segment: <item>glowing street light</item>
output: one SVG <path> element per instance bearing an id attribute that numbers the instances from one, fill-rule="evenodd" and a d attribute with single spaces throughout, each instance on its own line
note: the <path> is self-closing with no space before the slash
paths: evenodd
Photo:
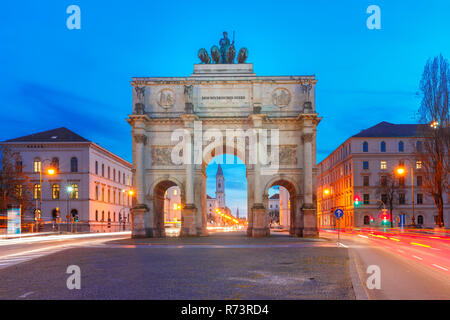
<path id="1" fill-rule="evenodd" d="M 406 171 L 405 172 L 405 168 L 401 167 L 398 167 L 396 171 L 398 175 L 404 175 Z"/>
<path id="2" fill-rule="evenodd" d="M 430 127 L 434 129 L 435 129 L 439 126 L 439 122 L 438 121 L 434 121 L 430 123 Z"/>
<path id="3" fill-rule="evenodd" d="M 47 174 L 50 175 L 54 175 L 55 173 L 55 169 L 51 168 L 50 167 L 47 171 Z"/>
<path id="4" fill-rule="evenodd" d="M 324 195 L 328 195 L 330 192 L 330 190 L 328 189 L 326 189 L 323 191 Z"/>

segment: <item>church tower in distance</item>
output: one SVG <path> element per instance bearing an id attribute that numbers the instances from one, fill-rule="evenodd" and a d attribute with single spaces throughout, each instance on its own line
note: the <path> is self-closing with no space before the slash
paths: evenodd
<path id="1" fill-rule="evenodd" d="M 220 164 L 219 163 L 218 168 L 216 175 L 216 197 L 218 204 L 219 208 L 224 208 L 226 207 L 225 200 L 225 180 L 224 178 L 222 169 Z"/>

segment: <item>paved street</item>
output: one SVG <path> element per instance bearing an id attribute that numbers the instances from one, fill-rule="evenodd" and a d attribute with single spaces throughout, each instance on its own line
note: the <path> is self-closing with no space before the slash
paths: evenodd
<path id="1" fill-rule="evenodd" d="M 284 234 L 262 239 L 249 239 L 242 232 L 218 234 L 203 238 L 176 238 L 132 241 L 128 239 L 115 241 L 85 241 L 76 248 L 71 248 L 4 268 L 0 272 L 0 299 L 6 299 L 354 299 L 354 295 L 349 272 L 349 262 L 346 248 L 337 248 L 333 242 L 318 240 L 306 240 L 291 238 Z M 67 275 L 66 268 L 70 265 L 77 265 L 81 268 L 82 290 L 68 290 L 66 286 Z"/>
<path id="2" fill-rule="evenodd" d="M 0 245 L 0 299 L 356 299 L 450 299 L 449 252 L 449 238 L 443 235 L 438 236 L 413 233 L 389 233 L 378 230 L 363 230 L 341 233 L 338 245 L 336 230 L 322 230 L 320 239 L 302 239 L 289 237 L 283 232 L 274 232 L 270 238 L 247 238 L 243 232 L 214 232 L 208 237 L 149 239 L 130 240 L 129 233 L 51 236 L 37 238 L 1 240 Z M 81 271 L 81 290 L 69 290 L 65 284 L 69 275 L 66 271 L 69 265 L 78 265 Z M 381 273 L 381 289 L 369 290 L 365 284 L 368 277 L 367 266 L 379 265 Z"/>
<path id="3" fill-rule="evenodd" d="M 450 299 L 450 237 L 442 235 L 437 235 L 414 232 L 389 231 L 362 229 L 360 231 L 340 232 L 340 243 L 349 249 L 349 254 L 356 267 L 365 293 L 369 299 Z M 381 288 L 369 290 L 365 284 L 368 277 L 367 268 L 372 265 L 379 266 L 381 273 Z M 337 234 L 335 230 L 322 230 L 321 236 L 337 241 Z"/>

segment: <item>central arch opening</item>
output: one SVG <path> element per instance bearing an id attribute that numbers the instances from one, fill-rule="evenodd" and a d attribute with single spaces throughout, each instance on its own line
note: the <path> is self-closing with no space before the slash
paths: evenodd
<path id="1" fill-rule="evenodd" d="M 247 168 L 244 162 L 238 157 L 232 154 L 222 154 L 212 158 L 204 167 L 204 173 L 206 177 L 206 193 L 204 196 L 204 202 L 206 205 L 204 209 L 204 215 L 206 216 L 207 228 L 209 234 L 225 232 L 240 232 L 245 235 L 247 224 L 248 208 L 247 185 Z"/>

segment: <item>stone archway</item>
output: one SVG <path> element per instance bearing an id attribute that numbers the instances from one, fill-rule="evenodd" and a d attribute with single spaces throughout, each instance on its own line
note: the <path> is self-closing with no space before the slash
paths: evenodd
<path id="1" fill-rule="evenodd" d="M 243 160 L 247 168 L 248 236 L 257 237 L 266 236 L 270 234 L 266 221 L 266 186 L 275 183 L 286 184 L 295 200 L 293 219 L 296 225 L 290 233 L 296 236 L 317 236 L 315 193 L 316 165 L 316 128 L 320 120 L 315 110 L 315 76 L 287 76 L 261 77 L 253 74 L 253 64 L 194 65 L 194 73 L 189 77 L 155 78 L 133 78 L 133 113 L 129 115 L 128 121 L 132 128 L 133 144 L 133 185 L 136 190 L 136 206 L 132 209 L 133 223 L 133 237 L 164 236 L 158 218 L 160 210 L 159 188 L 169 187 L 171 181 L 179 186 L 183 193 L 183 236 L 207 235 L 205 211 L 206 177 L 203 172 L 208 157 L 232 152 Z M 222 149 L 212 153 L 208 151 L 210 140 L 220 141 Z M 228 139 L 230 131 L 233 139 Z M 270 154 L 268 160 L 263 157 Z"/>
<path id="2" fill-rule="evenodd" d="M 264 191 L 264 200 L 266 211 L 266 219 L 268 218 L 269 212 L 267 204 L 269 192 L 269 189 L 275 186 L 281 186 L 288 190 L 289 196 L 290 207 L 289 208 L 290 221 L 289 226 L 289 234 L 292 236 L 303 236 L 303 219 L 301 207 L 303 201 L 300 190 L 300 182 L 293 179 L 287 176 L 280 175 L 272 178 L 266 185 Z"/>

